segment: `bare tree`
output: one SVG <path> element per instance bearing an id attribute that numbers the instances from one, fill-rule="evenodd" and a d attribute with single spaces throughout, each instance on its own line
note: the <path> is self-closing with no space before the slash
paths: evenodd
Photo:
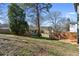
<path id="1" fill-rule="evenodd" d="M 43 11 L 47 11 L 53 6 L 49 3 L 45 4 L 46 3 L 36 3 L 34 4 L 30 4 L 31 8 L 29 9 L 31 14 L 30 17 L 31 15 L 30 19 L 32 16 L 31 22 L 32 20 L 32 23 L 36 25 L 37 31 L 38 36 L 40 37 L 41 36 L 40 27 L 40 23 L 43 23 L 39 20 L 43 17 L 40 16 Z M 27 5 L 27 4 L 26 3 L 26 5 Z"/>
<path id="2" fill-rule="evenodd" d="M 66 19 L 66 18 L 61 17 L 61 12 L 55 11 L 54 12 L 50 12 L 48 13 L 48 17 L 50 21 L 50 22 L 52 25 L 52 29 L 54 32 L 58 32 L 67 31 L 65 30 L 67 27 L 68 31 L 69 29 L 67 25 L 69 25 Z"/>

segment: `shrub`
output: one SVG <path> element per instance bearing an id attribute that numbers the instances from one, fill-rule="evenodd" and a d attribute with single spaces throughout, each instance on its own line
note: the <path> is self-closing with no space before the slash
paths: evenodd
<path id="1" fill-rule="evenodd" d="M 68 39 L 72 40 L 75 39 L 76 40 L 77 39 L 77 35 L 76 34 L 78 33 L 72 32 L 54 32 L 50 34 L 49 37 L 51 39 L 57 40 L 64 39 Z"/>

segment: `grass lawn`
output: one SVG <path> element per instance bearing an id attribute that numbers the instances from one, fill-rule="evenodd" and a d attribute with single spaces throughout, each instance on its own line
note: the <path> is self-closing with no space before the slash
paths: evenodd
<path id="1" fill-rule="evenodd" d="M 78 45 L 74 45 L 67 43 L 62 42 L 53 40 L 49 40 L 48 38 L 41 37 L 43 38 L 33 37 L 26 37 L 20 36 L 10 35 L 4 34 L 0 34 L 0 55 L 16 56 L 74 56 L 72 55 L 77 56 L 78 55 L 79 57 L 79 46 Z"/>

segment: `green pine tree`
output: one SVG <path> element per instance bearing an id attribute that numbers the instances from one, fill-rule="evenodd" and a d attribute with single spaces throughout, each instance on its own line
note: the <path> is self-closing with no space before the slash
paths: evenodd
<path id="1" fill-rule="evenodd" d="M 25 15 L 24 10 L 20 8 L 17 4 L 12 4 L 9 6 L 8 15 L 9 21 L 9 25 L 10 31 L 14 34 L 20 35 L 24 35 L 25 32 L 29 30 L 28 27 L 28 25 L 26 21 L 25 20 Z"/>

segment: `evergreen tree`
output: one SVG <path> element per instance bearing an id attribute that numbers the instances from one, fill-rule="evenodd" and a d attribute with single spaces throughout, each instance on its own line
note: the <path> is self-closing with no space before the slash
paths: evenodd
<path id="1" fill-rule="evenodd" d="M 26 21 L 25 20 L 25 15 L 24 10 L 20 8 L 17 4 L 11 4 L 9 7 L 8 13 L 9 23 L 9 27 L 11 32 L 18 35 L 24 35 L 25 32 L 28 31 L 28 25 Z"/>

